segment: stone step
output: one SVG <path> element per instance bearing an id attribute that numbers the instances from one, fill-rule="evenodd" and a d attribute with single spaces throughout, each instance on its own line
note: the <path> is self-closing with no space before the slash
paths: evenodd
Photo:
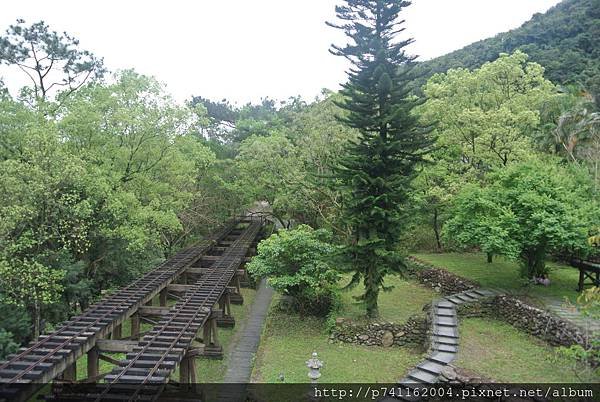
<path id="1" fill-rule="evenodd" d="M 456 294 L 452 296 L 465 302 L 470 303 L 475 301 L 479 299 L 477 298 L 473 298 L 468 296 L 464 293 L 459 293 L 461 294 Z"/>
<path id="2" fill-rule="evenodd" d="M 428 372 L 436 376 L 440 374 L 443 369 L 444 369 L 445 365 L 436 362 L 430 361 L 425 361 L 417 366 L 418 369 Z"/>
<path id="3" fill-rule="evenodd" d="M 446 309 L 441 310 L 437 309 L 434 309 L 433 312 L 432 316 L 452 317 L 457 317 L 457 311 L 453 309 L 454 310 Z"/>
<path id="4" fill-rule="evenodd" d="M 460 299 L 453 296 L 449 296 L 444 299 L 456 305 L 459 305 L 464 303 L 464 301 Z"/>
<path id="5" fill-rule="evenodd" d="M 426 359 L 432 361 L 446 365 L 453 361 L 456 357 L 456 354 L 452 353 L 444 352 L 436 352 L 432 354 Z"/>
<path id="6" fill-rule="evenodd" d="M 488 289 L 475 289 L 470 292 L 473 292 L 483 297 L 490 297 L 498 294 L 499 293 Z"/>
<path id="7" fill-rule="evenodd" d="M 474 299 L 479 299 L 483 296 L 473 291 L 466 291 L 462 293 Z"/>
<path id="8" fill-rule="evenodd" d="M 456 328 L 457 327 L 442 327 L 433 325 L 433 333 L 434 335 L 443 336 L 447 337 L 458 338 L 458 332 Z"/>
<path id="9" fill-rule="evenodd" d="M 438 308 L 445 308 L 454 309 L 456 305 L 450 302 L 445 299 L 443 299 L 435 303 L 435 306 Z"/>
<path id="10" fill-rule="evenodd" d="M 437 351 L 451 353 L 457 353 L 458 351 L 458 346 L 456 345 L 451 345 L 435 342 L 432 348 Z"/>
<path id="11" fill-rule="evenodd" d="M 433 321 L 434 325 L 446 326 L 455 327 L 458 325 L 458 321 L 456 317 L 449 317 L 437 316 L 437 315 L 433 317 Z"/>
<path id="12" fill-rule="evenodd" d="M 428 384 L 437 382 L 438 376 L 437 374 L 433 374 L 423 370 L 417 369 L 414 370 L 408 373 L 409 377 L 418 381 Z"/>
<path id="13" fill-rule="evenodd" d="M 454 337 L 450 337 L 437 335 L 432 336 L 432 342 L 435 343 L 450 345 L 458 345 L 459 343 L 458 338 Z"/>

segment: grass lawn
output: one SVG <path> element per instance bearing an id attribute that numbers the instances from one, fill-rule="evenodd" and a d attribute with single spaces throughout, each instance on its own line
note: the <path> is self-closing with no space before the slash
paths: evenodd
<path id="1" fill-rule="evenodd" d="M 436 297 L 436 292 L 412 282 L 407 281 L 397 276 L 387 276 L 385 282 L 387 286 L 393 286 L 392 292 L 380 292 L 378 303 L 379 305 L 380 320 L 398 323 L 404 323 L 409 316 L 416 314 L 421 313 L 424 305 L 430 302 Z M 342 296 L 343 308 L 338 315 L 341 317 L 350 318 L 358 322 L 366 320 L 365 313 L 365 308 L 363 304 L 357 302 L 352 296 L 358 296 L 364 292 L 364 287 L 362 283 L 347 291 L 342 291 Z M 350 278 L 341 284 L 347 284 Z"/>
<path id="2" fill-rule="evenodd" d="M 535 300 L 545 296 L 564 300 L 566 296 L 573 302 L 578 295 L 576 291 L 579 273 L 577 269 L 553 262 L 546 262 L 550 269 L 549 278 L 551 282 L 549 287 L 537 285 L 524 286 L 524 281 L 519 275 L 519 267 L 517 262 L 508 260 L 501 257 L 494 257 L 493 263 L 487 263 L 485 253 L 449 253 L 433 254 L 413 254 L 418 258 L 463 277 L 477 281 L 483 287 L 501 288 L 516 294 L 527 296 Z"/>
<path id="3" fill-rule="evenodd" d="M 555 361 L 555 349 L 534 337 L 524 333 L 507 324 L 498 321 L 487 319 L 471 318 L 460 320 L 460 341 L 459 356 L 454 365 L 471 370 L 478 374 L 496 381 L 528 383 L 559 383 L 580 382 L 572 370 L 568 370 L 569 362 L 562 357 Z"/>
<path id="4" fill-rule="evenodd" d="M 274 307 L 277 300 L 276 296 L 272 305 L 257 354 L 251 382 L 279 383 L 279 376 L 283 373 L 286 383 L 308 382 L 306 362 L 311 356 L 312 351 L 316 351 L 324 364 L 319 382 L 323 383 L 370 382 L 396 382 L 412 366 L 416 364 L 422 359 L 422 355 L 403 348 L 366 347 L 347 344 L 330 344 L 323 320 L 312 318 L 301 318 L 295 315 L 278 312 Z"/>

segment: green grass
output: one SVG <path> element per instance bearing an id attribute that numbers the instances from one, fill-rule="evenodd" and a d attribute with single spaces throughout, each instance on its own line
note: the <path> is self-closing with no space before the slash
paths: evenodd
<path id="1" fill-rule="evenodd" d="M 548 297 L 560 299 L 568 298 L 573 302 L 578 295 L 576 291 L 579 272 L 575 268 L 552 262 L 546 264 L 550 269 L 549 278 L 551 282 L 550 286 L 532 285 L 524 286 L 524 281 L 519 275 L 519 266 L 517 262 L 508 260 L 501 257 L 495 257 L 493 263 L 487 263 L 485 253 L 459 253 L 425 254 L 418 253 L 413 255 L 438 267 L 444 268 L 460 276 L 476 281 L 483 287 L 502 288 L 515 294 L 528 296 L 534 300 L 544 297 Z"/>
<path id="2" fill-rule="evenodd" d="M 534 337 L 524 333 L 507 324 L 495 320 L 473 318 L 460 320 L 460 345 L 458 358 L 455 365 L 472 371 L 479 375 L 496 381 L 528 383 L 548 382 L 561 383 L 579 382 L 574 372 L 568 369 L 570 362 L 563 358 L 556 360 L 555 349 Z"/>
<path id="3" fill-rule="evenodd" d="M 436 293 L 429 289 L 403 279 L 397 276 L 387 276 L 385 282 L 387 286 L 394 286 L 390 292 L 380 292 L 378 301 L 380 320 L 398 323 L 404 323 L 409 316 L 416 314 L 421 313 L 424 305 L 430 302 L 436 297 Z M 361 284 L 350 290 L 346 291 L 342 291 L 342 301 L 343 307 L 338 315 L 342 317 L 349 318 L 359 322 L 365 320 L 365 308 L 363 304 L 357 302 L 352 296 L 358 296 L 364 292 L 364 286 Z M 346 285 L 347 281 L 341 283 Z"/>
<path id="4" fill-rule="evenodd" d="M 401 378 L 409 368 L 422 359 L 422 355 L 403 348 L 395 347 L 390 348 L 358 346 L 349 344 L 329 343 L 323 320 L 308 317 L 303 319 L 296 315 L 286 314 L 276 311 L 273 301 L 256 358 L 252 378 L 253 382 L 277 383 L 280 374 L 284 375 L 286 383 L 295 383 L 308 382 L 306 362 L 311 356 L 312 351 L 316 351 L 324 364 L 319 382 L 325 383 L 380 382 L 394 382 Z"/>

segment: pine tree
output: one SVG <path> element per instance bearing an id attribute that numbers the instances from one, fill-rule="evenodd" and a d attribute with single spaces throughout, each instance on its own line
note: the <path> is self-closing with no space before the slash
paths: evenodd
<path id="1" fill-rule="evenodd" d="M 336 178 L 345 195 L 344 218 L 352 231 L 352 239 L 345 250 L 351 258 L 352 285 L 364 281 L 365 293 L 359 298 L 365 303 L 368 317 L 378 316 L 378 298 L 380 290 L 387 290 L 383 281 L 387 274 L 400 271 L 404 265 L 397 250 L 399 238 L 406 226 L 405 211 L 415 167 L 431 145 L 430 130 L 419 126 L 416 116 L 411 112 L 419 101 L 409 95 L 413 57 L 406 55 L 404 49 L 414 39 L 398 40 L 398 34 L 404 30 L 398 13 L 411 2 L 399 0 L 345 0 L 344 5 L 336 7 L 337 16 L 342 22 L 338 24 L 327 24 L 343 30 L 350 40 L 344 47 L 332 46 L 331 53 L 347 58 L 353 64 L 342 90 L 345 100 L 338 105 L 348 112 L 339 120 L 359 131 L 358 140 L 349 144 L 344 155 L 340 157 Z"/>

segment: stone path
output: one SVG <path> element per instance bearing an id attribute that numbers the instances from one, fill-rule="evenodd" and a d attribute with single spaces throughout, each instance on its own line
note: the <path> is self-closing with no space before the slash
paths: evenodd
<path id="1" fill-rule="evenodd" d="M 241 331 L 241 335 L 227 361 L 227 370 L 223 382 L 229 384 L 237 384 L 237 386 L 226 385 L 221 388 L 218 401 L 234 401 L 243 400 L 245 393 L 245 384 L 249 383 L 253 366 L 254 357 L 258 347 L 263 327 L 274 292 L 266 283 L 264 278 L 260 283 L 254 301 L 244 325 Z"/>
<path id="2" fill-rule="evenodd" d="M 596 334 L 600 334 L 600 320 L 590 318 L 583 315 L 577 308 L 569 306 L 562 300 L 554 298 L 544 298 L 543 301 L 547 310 L 581 328 L 585 333 Z"/>
<path id="3" fill-rule="evenodd" d="M 419 387 L 437 382 L 443 369 L 457 357 L 459 341 L 457 307 L 461 304 L 473 302 L 483 298 L 495 296 L 499 292 L 488 290 L 476 289 L 447 296 L 436 301 L 432 305 L 431 315 L 432 319 L 430 343 L 430 352 L 427 358 L 408 373 L 406 377 L 399 381 L 400 387 Z M 415 397 L 409 398 L 387 398 L 380 401 L 389 402 L 399 400 L 413 401 L 420 399 Z"/>

